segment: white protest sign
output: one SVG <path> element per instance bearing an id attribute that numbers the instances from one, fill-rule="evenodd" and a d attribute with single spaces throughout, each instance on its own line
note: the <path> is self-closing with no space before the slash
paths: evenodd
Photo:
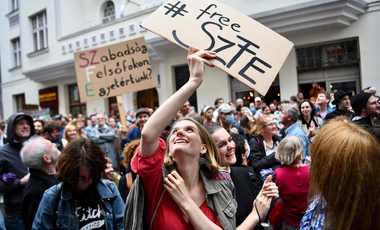
<path id="1" fill-rule="evenodd" d="M 275 32 L 243 14 L 215 0 L 169 0 L 160 7 L 143 22 L 141 26 L 152 32 L 157 34 L 183 48 L 187 50 L 190 45 L 203 49 L 217 52 L 217 58 L 211 62 L 213 64 L 261 94 L 265 95 L 293 46 L 291 42 Z"/>
<path id="2" fill-rule="evenodd" d="M 152 88 L 154 87 L 149 57 L 144 37 L 104 47 L 74 53 L 75 64 L 78 86 L 81 102 L 110 97 Z"/>

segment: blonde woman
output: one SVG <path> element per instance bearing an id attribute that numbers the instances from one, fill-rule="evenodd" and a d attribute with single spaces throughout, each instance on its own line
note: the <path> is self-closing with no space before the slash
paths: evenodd
<path id="1" fill-rule="evenodd" d="M 277 147 L 276 152 L 276 159 L 284 165 L 286 165 L 282 168 L 275 169 L 275 176 L 274 181 L 278 187 L 280 196 L 284 200 L 282 230 L 295 230 L 299 229 L 301 220 L 307 209 L 307 197 L 310 183 L 309 176 L 309 166 L 302 163 L 303 155 L 304 152 L 302 138 L 295 136 L 290 136 L 283 139 Z"/>
<path id="2" fill-rule="evenodd" d="M 63 136 L 63 140 L 66 140 L 68 144 L 69 143 L 75 139 L 79 138 L 78 134 L 76 130 L 76 127 L 73 125 L 66 125 L 65 130 Z M 66 147 L 66 143 L 65 145 L 62 147 Z"/>

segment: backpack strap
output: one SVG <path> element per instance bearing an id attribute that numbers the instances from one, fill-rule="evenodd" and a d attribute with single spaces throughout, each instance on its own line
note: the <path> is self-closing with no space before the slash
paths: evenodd
<path id="1" fill-rule="evenodd" d="M 151 230 L 152 228 L 153 221 L 156 214 L 159 206 L 166 190 L 167 189 L 164 189 L 161 195 L 155 210 L 152 217 L 150 224 L 150 228 L 149 229 Z"/>

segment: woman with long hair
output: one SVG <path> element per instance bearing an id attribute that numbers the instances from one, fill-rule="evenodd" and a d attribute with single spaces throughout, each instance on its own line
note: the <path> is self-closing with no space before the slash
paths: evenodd
<path id="1" fill-rule="evenodd" d="M 378 177 L 380 174 L 380 147 L 372 135 L 354 123 L 348 122 L 335 122 L 334 121 L 325 125 L 313 141 L 311 147 L 310 188 L 312 196 L 311 202 L 301 222 L 301 229 L 306 230 L 310 229 L 317 230 L 327 229 L 342 230 L 358 229 L 363 230 L 367 230 L 380 229 L 380 220 L 379 216 L 380 204 L 380 181 Z"/>
<path id="2" fill-rule="evenodd" d="M 80 119 L 75 119 L 69 122 L 68 125 L 74 125 L 76 128 L 77 133 L 79 137 L 87 138 L 87 137 L 84 133 L 82 128 L 85 128 L 84 124 L 84 120 L 83 122 L 82 118 L 78 118 Z"/>
<path id="3" fill-rule="evenodd" d="M 274 121 L 270 116 L 266 115 L 261 115 L 257 121 L 256 124 L 255 134 L 253 134 L 251 139 L 249 142 L 250 148 L 249 163 L 257 173 L 263 169 L 267 169 L 271 168 L 274 170 L 282 164 L 276 160 L 275 155 L 275 150 L 281 139 L 277 134 L 278 130 Z"/>
<path id="4" fill-rule="evenodd" d="M 125 211 L 125 229 L 142 224 L 133 222 L 134 210 L 138 211 L 142 209 L 140 201 L 135 208 L 133 191 L 139 191 L 142 183 L 145 204 L 147 225 L 151 229 L 235 229 L 236 202 L 233 197 L 234 193 L 234 188 L 228 173 L 219 169 L 220 158 L 218 148 L 202 125 L 190 118 L 182 118 L 177 121 L 167 139 L 167 143 L 158 137 L 162 131 L 170 122 L 177 112 L 193 93 L 202 84 L 204 77 L 204 65 L 213 66 L 208 60 L 217 57 L 215 52 L 200 50 L 190 46 L 189 51 L 188 62 L 190 77 L 187 83 L 162 104 L 146 123 L 141 133 L 141 144 L 131 162 L 132 170 L 139 175 L 127 199 L 127 207 Z M 257 212 L 253 210 L 250 215 L 240 227 L 242 229 L 252 229 L 267 212 L 270 204 L 270 197 L 273 192 L 271 184 L 265 184 L 264 189 L 266 196 L 263 191 L 255 201 Z"/>
<path id="5" fill-rule="evenodd" d="M 309 100 L 305 99 L 299 105 L 299 113 L 300 113 L 299 117 L 297 121 L 297 125 L 304 131 L 306 135 L 309 139 L 315 136 L 322 128 L 324 124 L 323 120 L 319 117 L 315 117 L 315 108 L 313 104 Z"/>
<path id="6" fill-rule="evenodd" d="M 123 217 L 124 203 L 115 184 L 108 180 L 101 180 L 101 176 L 105 169 L 107 161 L 101 148 L 94 142 L 87 138 L 78 138 L 71 142 L 63 151 L 58 161 L 58 169 L 57 178 L 61 183 L 46 190 L 43 196 L 34 220 L 32 229 L 91 229 L 95 228 L 102 229 L 123 229 Z"/>

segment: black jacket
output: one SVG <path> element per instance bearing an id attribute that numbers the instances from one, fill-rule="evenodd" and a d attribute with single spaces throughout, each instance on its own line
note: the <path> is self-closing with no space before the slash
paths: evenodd
<path id="1" fill-rule="evenodd" d="M 363 118 L 362 118 L 358 120 L 352 121 L 354 123 L 358 125 L 372 125 L 372 123 L 369 117 L 368 116 Z"/>
<path id="2" fill-rule="evenodd" d="M 256 172 L 260 173 L 261 169 L 267 169 L 272 168 L 273 171 L 277 168 L 281 166 L 281 163 L 276 160 L 275 157 L 275 152 L 267 156 L 266 155 L 265 147 L 264 144 L 263 139 L 261 135 L 253 134 L 251 139 L 249 142 L 250 149 L 250 153 L 248 159 L 249 159 L 249 163 Z M 280 136 L 274 135 L 272 138 L 274 142 L 280 142 L 281 140 Z"/>
<path id="3" fill-rule="evenodd" d="M 43 171 L 42 170 L 30 169 L 30 177 L 26 186 L 25 187 L 22 203 L 22 218 L 26 230 L 32 229 L 33 222 L 41 200 L 45 191 L 52 186 L 58 184 L 58 181 L 55 175 L 50 175 Z"/>
<path id="4" fill-rule="evenodd" d="M 30 136 L 34 135 L 34 129 L 33 120 L 30 116 L 23 113 L 17 113 L 10 116 L 8 120 L 7 133 L 8 143 L 0 148 L 0 193 L 4 193 L 5 211 L 6 214 L 16 217 L 21 218 L 21 206 L 24 188 L 20 183 L 20 181 L 24 176 L 28 174 L 27 167 L 22 163 L 20 155 L 20 151 L 22 147 L 22 143 L 16 138 L 15 132 L 14 121 L 20 116 L 25 117 L 28 121 L 30 125 Z M 2 179 L 5 173 L 12 173 L 17 177 L 13 182 L 11 181 L 6 182 Z"/>
<path id="5" fill-rule="evenodd" d="M 341 116 L 345 116 L 350 120 L 354 117 L 354 113 L 350 111 L 345 111 L 341 110 L 338 108 L 336 108 L 336 110 L 332 112 L 327 114 L 326 117 L 326 121 L 327 121 L 336 117 Z"/>

